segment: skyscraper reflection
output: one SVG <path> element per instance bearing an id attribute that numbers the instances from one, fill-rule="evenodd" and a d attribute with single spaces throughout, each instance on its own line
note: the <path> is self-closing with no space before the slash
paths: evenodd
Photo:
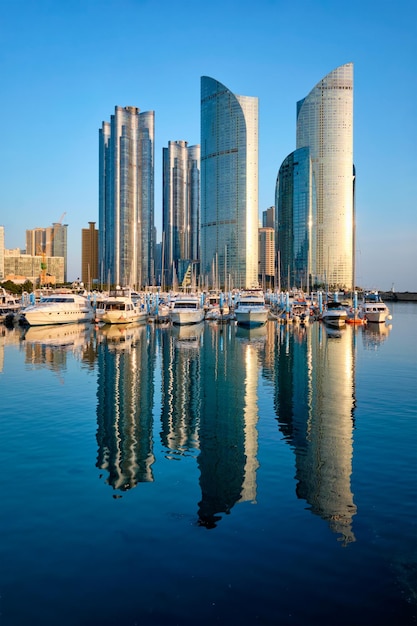
<path id="1" fill-rule="evenodd" d="M 111 347 L 105 341 L 98 343 L 98 364 L 97 419 L 98 425 L 97 438 L 98 448 L 97 467 L 108 472 L 107 482 L 115 489 L 125 491 L 134 487 L 141 482 L 153 481 L 152 466 L 154 462 L 152 428 L 153 424 L 154 368 L 155 355 L 154 336 L 152 329 L 146 326 L 137 326 L 134 341 L 114 343 L 114 336 Z"/>
<path id="2" fill-rule="evenodd" d="M 350 481 L 352 472 L 354 396 L 354 369 L 355 365 L 353 336 L 356 329 L 345 328 L 336 336 L 328 335 L 322 325 L 315 324 L 304 334 L 302 342 L 292 327 L 283 327 L 280 335 L 276 396 L 276 407 L 280 428 L 294 449 L 296 461 L 297 496 L 307 502 L 311 511 L 327 521 L 332 531 L 340 535 L 340 541 L 345 545 L 355 540 L 352 528 L 352 518 L 356 512 Z"/>
<path id="3" fill-rule="evenodd" d="M 256 496 L 257 447 L 258 443 L 256 426 L 258 420 L 257 387 L 259 366 L 258 355 L 263 343 L 246 341 L 241 343 L 236 336 L 236 328 L 229 326 L 224 329 L 214 324 L 210 328 L 209 341 L 205 342 L 204 351 L 201 356 L 204 373 L 201 386 L 200 453 L 198 460 L 200 471 L 200 484 L 202 495 L 198 512 L 200 524 L 208 528 L 213 528 L 221 518 L 221 513 L 228 514 L 236 503 L 248 500 L 254 501 Z"/>

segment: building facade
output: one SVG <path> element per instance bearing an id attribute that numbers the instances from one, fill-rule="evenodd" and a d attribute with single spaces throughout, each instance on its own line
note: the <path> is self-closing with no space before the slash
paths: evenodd
<path id="1" fill-rule="evenodd" d="M 312 217 L 311 166 L 309 148 L 303 148 L 292 153 L 284 160 L 279 170 L 276 188 L 276 211 L 275 232 L 278 240 L 277 273 L 281 287 L 288 290 L 295 288 L 306 288 L 311 274 L 311 269 L 313 265 L 312 256 L 315 249 L 315 232 L 312 227 L 313 221 Z"/>
<path id="2" fill-rule="evenodd" d="M 248 288 L 258 284 L 258 98 L 236 95 L 219 82 L 209 77 L 201 77 L 201 272 L 203 283 L 215 287 L 232 288 Z"/>
<path id="3" fill-rule="evenodd" d="M 307 284 L 352 289 L 354 280 L 354 240 L 355 234 L 354 195 L 353 136 L 353 64 L 349 63 L 335 69 L 323 78 L 304 99 L 297 103 L 296 151 L 287 157 L 281 166 L 278 175 L 276 189 L 276 220 L 277 249 L 280 257 L 281 279 L 289 281 L 288 288 Z"/>
<path id="4" fill-rule="evenodd" d="M 173 285 L 173 275 L 175 270 L 179 285 L 183 283 L 187 276 L 191 283 L 190 273 L 195 276 L 198 268 L 199 252 L 200 206 L 200 145 L 188 146 L 186 141 L 170 141 L 167 148 L 163 148 L 163 256 L 164 270 L 162 286 Z"/>
<path id="5" fill-rule="evenodd" d="M 0 226 L 0 280 L 4 280 L 4 265 L 5 247 L 4 226 Z"/>
<path id="6" fill-rule="evenodd" d="M 62 278 L 59 282 L 67 282 L 67 233 L 68 225 L 64 224 L 60 222 L 53 223 L 51 227 L 38 227 L 34 229 L 30 229 L 26 230 L 26 255 L 53 257 L 62 257 L 64 260 L 64 273 Z"/>
<path id="7" fill-rule="evenodd" d="M 258 236 L 259 276 L 259 282 L 264 290 L 274 287 L 275 277 L 275 231 L 273 227 L 261 227 L 258 232 Z"/>
<path id="8" fill-rule="evenodd" d="M 4 279 L 16 282 L 23 282 L 28 279 L 36 286 L 43 286 L 61 284 L 64 282 L 64 257 L 43 257 L 39 255 L 21 254 L 20 249 L 12 249 L 10 250 L 5 250 L 4 263 Z M 43 270 L 41 266 L 44 261 L 46 267 Z"/>
<path id="9" fill-rule="evenodd" d="M 102 127 L 99 131 L 99 262 L 100 282 L 143 288 L 154 283 L 154 245 L 155 241 L 154 218 L 154 111 L 142 112 L 136 107 L 116 107 L 110 122 L 103 122 Z"/>
<path id="10" fill-rule="evenodd" d="M 89 228 L 82 229 L 82 245 L 81 274 L 82 282 L 90 289 L 93 284 L 97 284 L 99 281 L 98 245 L 98 231 L 95 227 L 95 222 L 89 222 Z"/>

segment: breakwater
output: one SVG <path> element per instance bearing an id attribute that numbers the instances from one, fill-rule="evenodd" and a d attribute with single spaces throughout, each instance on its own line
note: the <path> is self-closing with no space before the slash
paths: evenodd
<path id="1" fill-rule="evenodd" d="M 413 302 L 417 302 L 417 292 L 394 292 L 390 291 L 388 292 L 380 292 L 382 299 L 386 301 L 394 301 Z"/>

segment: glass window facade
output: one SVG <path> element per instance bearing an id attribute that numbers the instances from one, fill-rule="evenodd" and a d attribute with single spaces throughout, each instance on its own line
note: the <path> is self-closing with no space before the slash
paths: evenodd
<path id="1" fill-rule="evenodd" d="M 237 96 L 216 80 L 208 77 L 201 77 L 201 274 L 208 283 L 214 286 L 227 288 L 231 286 L 241 288 L 249 287 L 258 284 L 258 99 L 254 97 Z"/>
<path id="2" fill-rule="evenodd" d="M 297 103 L 297 149 L 306 147 L 310 149 L 311 168 L 314 190 L 313 227 L 315 235 L 314 261 L 311 270 L 315 282 L 327 284 L 334 287 L 352 288 L 354 278 L 354 196 L 353 173 L 353 64 L 349 63 L 335 69 L 322 79 L 305 98 Z"/>
<path id="3" fill-rule="evenodd" d="M 200 149 L 198 145 L 189 147 L 185 141 L 174 141 L 168 143 L 168 148 L 163 148 L 163 225 L 164 253 L 164 285 L 173 285 L 173 264 L 180 284 L 191 262 L 195 265 L 199 258 L 200 189 Z"/>
<path id="4" fill-rule="evenodd" d="M 284 161 L 279 170 L 276 187 L 276 221 L 275 230 L 278 238 L 277 245 L 281 287 L 286 289 L 303 288 L 311 284 L 311 269 L 314 249 L 313 240 L 314 235 L 312 231 L 313 215 L 311 164 L 308 148 L 303 148 L 290 154 Z"/>
<path id="5" fill-rule="evenodd" d="M 104 121 L 99 133 L 99 268 L 101 282 L 142 288 L 154 282 L 154 264 L 153 260 L 154 238 L 154 111 L 141 113 L 137 107 L 116 107 L 109 123 Z"/>

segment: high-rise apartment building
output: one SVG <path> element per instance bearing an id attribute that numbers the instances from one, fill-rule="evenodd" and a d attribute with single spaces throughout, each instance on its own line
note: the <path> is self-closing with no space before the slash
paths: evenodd
<path id="1" fill-rule="evenodd" d="M 258 247 L 259 267 L 258 271 L 259 281 L 263 288 L 264 289 L 274 287 L 275 269 L 275 232 L 273 227 L 261 227 L 258 231 Z"/>
<path id="2" fill-rule="evenodd" d="M 219 82 L 209 77 L 201 77 L 201 272 L 204 284 L 227 288 L 244 288 L 258 285 L 258 98 L 236 95 Z"/>
<path id="3" fill-rule="evenodd" d="M 68 225 L 57 222 L 52 224 L 52 227 L 46 227 L 46 237 L 45 248 L 47 256 L 56 257 L 64 257 L 64 281 L 67 282 L 67 231 Z"/>
<path id="4" fill-rule="evenodd" d="M 187 141 L 170 141 L 167 148 L 163 148 L 163 252 L 164 274 L 161 285 L 172 285 L 174 269 L 179 284 L 183 283 L 186 277 L 191 281 L 190 275 L 195 275 L 198 266 L 199 254 L 200 198 L 200 145 L 188 146 Z"/>
<path id="5" fill-rule="evenodd" d="M 4 226 L 0 226 L 0 280 L 4 280 L 4 265 L 5 247 Z"/>
<path id="6" fill-rule="evenodd" d="M 82 229 L 82 248 L 81 271 L 81 278 L 83 283 L 89 288 L 94 284 L 99 282 L 98 246 L 98 231 L 95 227 L 95 222 L 89 222 L 89 228 Z"/>
<path id="7" fill-rule="evenodd" d="M 353 64 L 349 63 L 337 68 L 324 77 L 305 98 L 297 103 L 296 150 L 286 158 L 279 170 L 276 188 L 276 245 L 280 260 L 281 283 L 289 288 L 307 283 L 349 289 L 353 287 L 354 277 L 354 177 L 353 154 Z"/>
<path id="8" fill-rule="evenodd" d="M 142 112 L 136 107 L 116 107 L 110 122 L 103 122 L 102 127 L 99 131 L 99 262 L 100 282 L 143 288 L 154 283 L 154 246 L 155 242 L 154 217 L 154 111 Z"/>
<path id="9" fill-rule="evenodd" d="M 262 212 L 262 227 L 267 228 L 275 228 L 275 206 L 271 206 L 273 207 L 270 207 L 266 210 Z"/>
<path id="10" fill-rule="evenodd" d="M 56 257 L 63 257 L 64 261 L 64 272 L 60 282 L 67 282 L 67 234 L 68 224 L 63 224 L 61 222 L 54 222 L 49 228 L 38 227 L 34 229 L 26 230 L 26 254 L 35 256 Z"/>

